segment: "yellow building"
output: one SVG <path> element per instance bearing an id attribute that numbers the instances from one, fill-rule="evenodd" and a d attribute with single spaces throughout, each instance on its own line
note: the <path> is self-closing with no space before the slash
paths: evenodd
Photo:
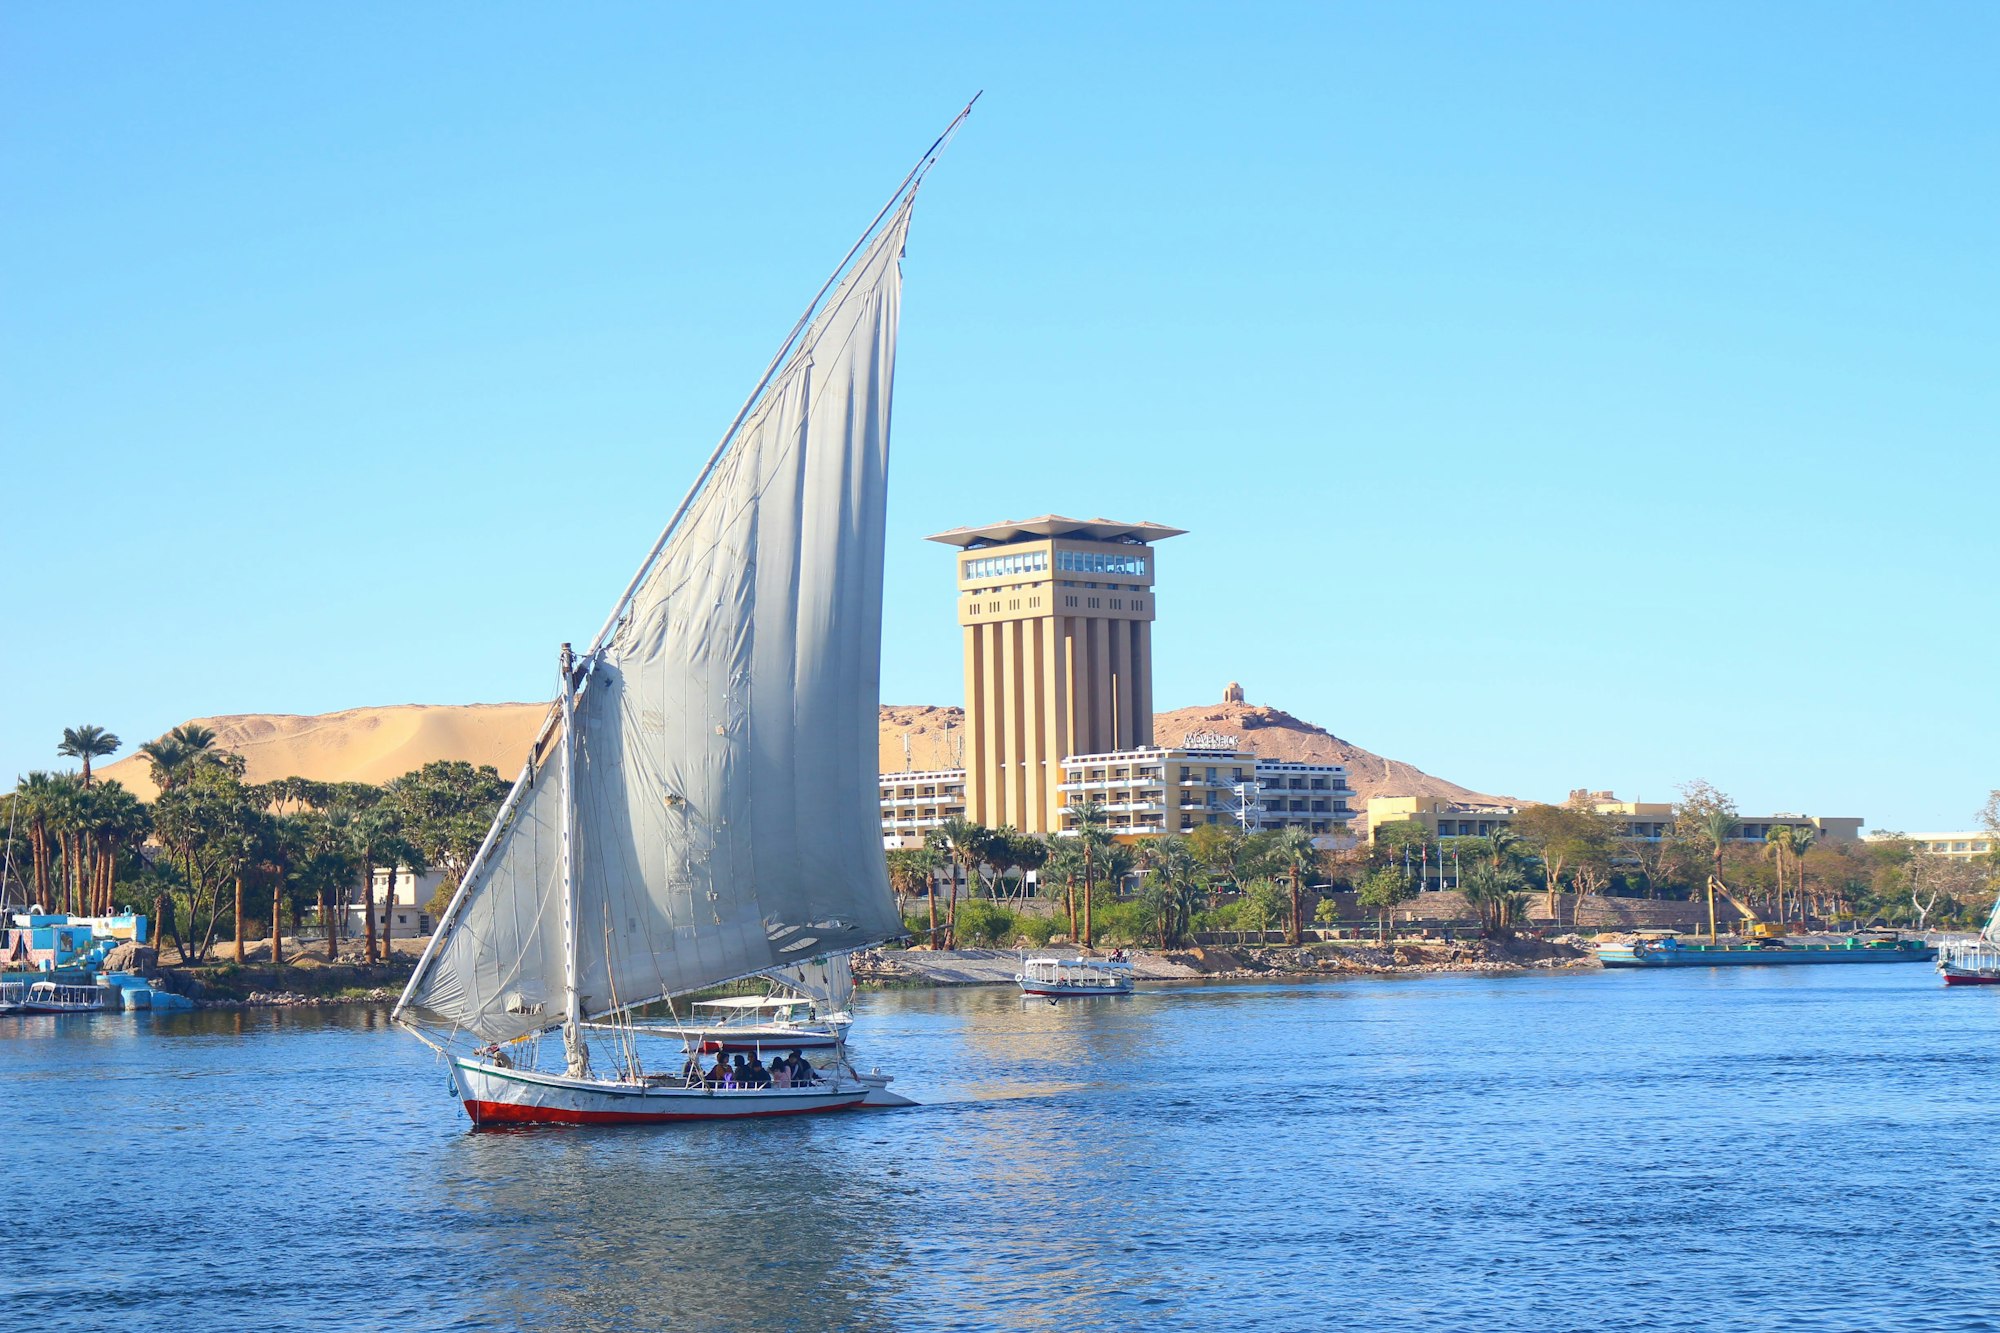
<path id="1" fill-rule="evenodd" d="M 1151 523 L 1130 524 L 1049 516 L 934 534 L 929 540 L 961 548 L 957 561 L 958 617 L 965 647 L 965 815 L 981 824 L 1046 834 L 1058 831 L 1065 757 L 1132 750 L 1152 743 L 1151 624 L 1154 618 L 1155 553 L 1151 544 L 1184 531 Z"/>
<path id="2" fill-rule="evenodd" d="M 1422 824 L 1434 838 L 1489 836 L 1496 828 L 1510 824 L 1519 807 L 1467 804 L 1404 795 L 1371 797 L 1367 805 L 1371 841 L 1385 823 L 1411 821 Z M 1572 791 L 1569 802 L 1614 818 L 1618 837 L 1656 842 L 1672 831 L 1674 808 L 1670 803 L 1617 801 L 1608 791 Z M 1797 814 L 1741 815 L 1733 841 L 1763 843 L 1774 826 L 1785 825 L 1806 829 L 1830 843 L 1856 842 L 1864 821 L 1858 817 L 1816 817 Z"/>

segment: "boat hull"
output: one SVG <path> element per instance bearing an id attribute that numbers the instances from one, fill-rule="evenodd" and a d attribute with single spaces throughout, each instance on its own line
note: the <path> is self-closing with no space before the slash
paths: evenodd
<path id="1" fill-rule="evenodd" d="M 1955 971 L 1947 968 L 1943 970 L 1944 983 L 1948 986 L 1973 985 L 2000 985 L 2000 973 Z"/>
<path id="2" fill-rule="evenodd" d="M 845 1080 L 803 1089 L 716 1089 L 656 1086 L 572 1078 L 529 1070 L 507 1069 L 476 1061 L 456 1059 L 452 1063 L 454 1091 L 476 1127 L 519 1125 L 646 1125 L 709 1120 L 761 1118 L 846 1111 L 861 1106 L 879 1089 L 869 1083 Z"/>
<path id="3" fill-rule="evenodd" d="M 1603 946 L 1597 953 L 1602 966 L 1611 969 L 1922 963 L 1934 960 L 1937 951 L 1929 946 L 1882 949 L 1864 947 L 1812 946 L 1779 948 L 1682 946 L 1677 948 L 1654 948 L 1636 952 L 1628 946 Z"/>
<path id="4" fill-rule="evenodd" d="M 1133 994 L 1133 985 L 1129 982 L 1112 985 L 1077 985 L 1019 980 L 1024 995 L 1051 998 L 1066 998 L 1100 996 L 1119 996 Z"/>

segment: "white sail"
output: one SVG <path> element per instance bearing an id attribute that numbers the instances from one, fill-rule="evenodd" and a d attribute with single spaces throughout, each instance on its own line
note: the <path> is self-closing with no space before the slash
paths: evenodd
<path id="1" fill-rule="evenodd" d="M 811 999 L 822 1013 L 847 1011 L 851 1003 L 853 991 L 851 966 L 846 955 L 832 955 L 778 969 L 769 974 L 772 981 L 783 988 Z"/>
<path id="2" fill-rule="evenodd" d="M 903 245 L 911 206 L 907 198 L 853 265 L 748 416 L 643 578 L 602 650 L 586 660 L 576 709 L 571 803 L 577 1009 L 595 1015 L 889 938 L 901 932 L 878 834 L 877 721 L 886 474 Z M 560 765 L 551 760 L 520 791 L 406 991 L 399 1016 L 506 1041 L 563 1021 L 564 987 Z"/>

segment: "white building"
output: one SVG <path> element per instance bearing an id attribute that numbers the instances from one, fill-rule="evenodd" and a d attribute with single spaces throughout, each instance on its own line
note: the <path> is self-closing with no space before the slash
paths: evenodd
<path id="1" fill-rule="evenodd" d="M 1992 833 L 1982 830 L 1971 831 L 1890 833 L 1882 831 L 1873 831 L 1866 836 L 1868 841 L 1883 841 L 1893 837 L 1910 841 L 1932 854 L 1961 859 L 1968 859 L 1993 852 L 2000 844 Z"/>
<path id="2" fill-rule="evenodd" d="M 879 778 L 882 830 L 885 849 L 894 850 L 921 846 L 929 831 L 943 825 L 948 819 L 966 816 L 966 770 L 958 769 L 882 773 Z"/>
<path id="3" fill-rule="evenodd" d="M 392 870 L 377 867 L 371 886 L 371 900 L 374 905 L 377 935 L 392 927 L 395 937 L 404 938 L 428 935 L 435 924 L 425 908 L 444 880 L 443 872 L 431 871 L 418 875 L 405 866 Z M 366 908 L 360 902 L 349 902 L 347 929 L 349 938 L 363 936 L 367 928 Z M 387 906 L 383 902 L 385 891 L 391 895 Z M 395 878 L 392 891 L 389 878 L 393 872 Z"/>

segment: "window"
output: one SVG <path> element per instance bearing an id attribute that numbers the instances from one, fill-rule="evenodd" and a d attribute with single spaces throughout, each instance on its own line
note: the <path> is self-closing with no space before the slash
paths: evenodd
<path id="1" fill-rule="evenodd" d="M 1078 604 L 1078 598 L 1073 595 L 1065 595 L 1064 602 L 1067 607 L 1076 607 Z"/>
<path id="2" fill-rule="evenodd" d="M 1112 598 L 1110 601 L 1110 609 L 1122 609 L 1122 600 L 1118 598 Z"/>
<path id="3" fill-rule="evenodd" d="M 1100 603 L 1100 599 L 1095 597 L 1090 597 L 1086 599 L 1088 608 L 1095 609 L 1099 607 Z"/>

